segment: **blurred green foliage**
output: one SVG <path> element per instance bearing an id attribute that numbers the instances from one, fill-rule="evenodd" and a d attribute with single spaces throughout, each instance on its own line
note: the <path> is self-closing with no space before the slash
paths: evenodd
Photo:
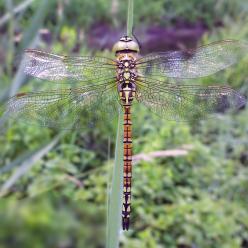
<path id="1" fill-rule="evenodd" d="M 134 154 L 178 148 L 189 145 L 193 148 L 188 155 L 181 157 L 169 157 L 156 159 L 149 162 L 140 162 L 134 166 L 131 231 L 121 234 L 123 247 L 135 248 L 140 247 L 155 248 L 159 247 L 178 248 L 248 248 L 248 113 L 247 108 L 231 115 L 216 114 L 216 118 L 193 123 L 178 123 L 162 120 L 149 112 L 142 106 L 136 105 L 133 110 L 134 146 Z M 0 212 L 0 247 L 40 248 L 47 247 L 59 248 L 82 247 L 105 247 L 105 222 L 107 186 L 113 161 L 113 151 L 117 124 L 115 120 L 103 122 L 99 120 L 95 127 L 77 131 L 71 131 L 61 136 L 56 146 L 31 165 L 6 192 L 1 191 Z M 192 22 L 200 19 L 209 26 L 210 32 L 205 35 L 202 42 L 206 44 L 218 40 L 232 38 L 248 40 L 247 14 L 248 4 L 246 0 L 236 0 L 216 1 L 212 0 L 166 1 L 162 0 L 150 1 L 135 0 L 135 26 L 144 25 L 172 25 L 179 17 Z M 51 45 L 53 51 L 60 53 L 69 53 L 76 43 L 78 26 L 86 30 L 96 23 L 106 21 L 113 25 L 124 25 L 126 16 L 126 1 L 84 0 L 85 1 L 51 1 L 44 19 L 45 26 L 58 35 Z M 35 154 L 56 137 L 58 131 L 26 125 L 20 122 L 12 125 L 0 138 L 0 177 L 1 189 L 23 169 L 28 162 L 28 158 Z M 227 84 L 247 95 L 248 91 L 247 57 L 234 67 L 215 75 L 196 81 L 206 85 L 217 84 Z M 14 24 L 23 32 L 28 32 L 33 18 L 40 6 L 40 1 L 34 1 L 26 11 L 17 16 L 19 22 Z M 8 75 L 5 63 L 1 62 L 0 72 L 1 98 L 7 88 L 12 85 L 16 68 Z M 8 29 L 10 20 L 1 30 L 0 54 L 8 53 Z M 29 91 L 42 88 L 40 83 L 26 80 L 21 90 Z M 0 1 L 0 14 L 5 15 L 5 1 Z M 79 54 L 87 54 L 92 53 L 83 45 Z M 217 21 L 223 22 L 223 28 L 214 28 Z M 95 53 L 105 56 L 112 56 L 109 51 Z M 39 41 L 39 47 L 48 48 L 46 43 Z M 115 13 L 114 2 L 119 6 Z M 24 1 L 13 1 L 15 5 Z"/>
<path id="2" fill-rule="evenodd" d="M 149 1 L 144 4 L 144 0 L 135 0 L 134 3 L 135 12 L 134 19 L 135 26 L 139 26 L 141 24 L 147 24 L 152 25 L 156 24 L 165 25 L 169 25 L 175 21 L 178 17 L 193 22 L 200 20 L 212 27 L 216 22 L 221 21 L 227 22 L 235 20 L 235 21 L 246 16 L 248 9 L 248 5 L 247 1 L 241 0 L 221 0 L 217 1 L 213 0 L 204 0 L 200 1 L 196 0 L 191 0 L 187 1 L 182 4 L 182 0 L 159 0 Z M 73 2 L 65 0 L 50 0 L 51 7 L 48 9 L 49 13 L 46 19 L 46 25 L 53 27 L 57 20 L 57 16 L 60 10 L 63 10 L 62 14 L 64 23 L 76 27 L 82 27 L 88 29 L 92 24 L 100 22 L 106 22 L 113 23 L 113 17 L 118 21 L 116 22 L 125 26 L 126 22 L 126 16 L 127 0 L 122 1 L 116 0 L 97 0 L 93 1 L 89 0 L 74 0 Z M 36 10 L 40 3 L 39 1 L 34 1 L 30 8 L 25 12 L 21 21 L 25 24 Z M 0 13 L 3 13 L 4 5 L 4 0 L 0 5 Z M 23 2 L 23 0 L 18 1 L 14 0 L 16 4 Z M 60 6 L 56 11 L 56 6 Z"/>

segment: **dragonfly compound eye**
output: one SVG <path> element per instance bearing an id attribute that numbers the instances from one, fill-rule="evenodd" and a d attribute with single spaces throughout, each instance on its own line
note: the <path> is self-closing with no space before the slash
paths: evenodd
<path id="1" fill-rule="evenodd" d="M 122 37 L 117 43 L 116 42 L 112 49 L 114 53 L 125 52 L 133 52 L 138 53 L 140 51 L 138 43 L 135 41 L 130 37 L 124 36 L 126 37 Z"/>

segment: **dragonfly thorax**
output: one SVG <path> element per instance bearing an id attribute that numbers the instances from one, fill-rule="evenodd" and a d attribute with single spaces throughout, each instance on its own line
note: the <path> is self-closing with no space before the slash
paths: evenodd
<path id="1" fill-rule="evenodd" d="M 127 54 L 123 53 L 125 54 L 119 54 L 119 56 L 117 56 L 117 80 L 121 82 L 126 81 L 133 81 L 136 79 L 137 75 L 136 62 L 135 63 L 136 57 L 131 54 Z"/>
<path id="2" fill-rule="evenodd" d="M 118 87 L 117 87 L 119 94 L 121 102 L 124 105 L 131 105 L 132 102 L 136 92 L 136 84 L 135 82 L 137 77 L 136 58 L 135 54 L 134 53 L 130 53 L 120 52 L 117 56 L 117 76 L 117 81 Z"/>

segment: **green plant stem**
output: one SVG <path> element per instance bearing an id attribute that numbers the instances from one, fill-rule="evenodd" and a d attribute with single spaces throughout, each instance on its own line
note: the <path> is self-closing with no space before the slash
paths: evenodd
<path id="1" fill-rule="evenodd" d="M 119 247 L 119 233 L 121 226 L 121 216 L 122 202 L 123 168 L 123 144 L 122 140 L 123 134 L 123 128 L 122 111 L 120 108 L 119 112 L 117 132 L 116 136 L 115 157 L 115 161 L 113 169 L 112 177 L 112 181 L 110 191 L 108 202 L 107 223 L 107 243 L 106 248 L 115 248 Z"/>
<path id="2" fill-rule="evenodd" d="M 127 20 L 127 36 L 131 36 L 130 37 L 132 36 L 133 22 L 133 11 L 134 9 L 133 4 L 133 0 L 128 0 L 128 5 Z"/>
<path id="3" fill-rule="evenodd" d="M 11 70 L 12 65 L 11 64 L 13 59 L 14 53 L 14 19 L 13 8 L 13 4 L 12 0 L 5 0 L 6 9 L 8 14 L 9 14 L 10 19 L 8 27 L 8 42 L 7 59 L 7 70 L 8 76 L 11 76 L 12 73 Z"/>
<path id="4" fill-rule="evenodd" d="M 115 159 L 112 176 L 112 181 L 111 185 L 108 190 L 107 209 L 107 219 L 106 242 L 106 248 L 119 248 L 119 235 L 121 227 L 121 219 L 122 201 L 123 195 L 122 197 L 123 183 L 123 112 L 120 107 L 119 111 L 117 132 L 116 136 Z M 132 35 L 133 21 L 133 0 L 128 1 L 127 26 L 127 35 L 130 36 Z"/>

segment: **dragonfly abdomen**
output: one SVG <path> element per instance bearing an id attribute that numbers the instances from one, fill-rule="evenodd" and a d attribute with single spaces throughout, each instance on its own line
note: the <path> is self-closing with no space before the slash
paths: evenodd
<path id="1" fill-rule="evenodd" d="M 122 218 L 122 224 L 123 230 L 128 230 L 129 228 L 131 208 L 131 190 L 132 168 L 132 130 L 131 113 L 131 109 L 132 103 L 136 93 L 136 85 L 135 81 L 137 77 L 137 72 L 135 64 L 135 57 L 130 54 L 124 54 L 119 54 L 118 61 L 117 79 L 118 85 L 118 89 L 120 100 L 124 110 L 124 140 L 123 138 L 124 150 L 123 156 L 124 164 L 123 187 L 123 195 Z"/>
<path id="2" fill-rule="evenodd" d="M 131 190 L 132 168 L 132 132 L 131 111 L 131 105 L 127 106 L 124 106 L 124 135 L 123 139 L 124 149 L 124 165 L 123 186 L 123 197 L 122 218 L 122 222 L 123 230 L 128 230 L 129 228 L 130 217 L 131 207 Z"/>

